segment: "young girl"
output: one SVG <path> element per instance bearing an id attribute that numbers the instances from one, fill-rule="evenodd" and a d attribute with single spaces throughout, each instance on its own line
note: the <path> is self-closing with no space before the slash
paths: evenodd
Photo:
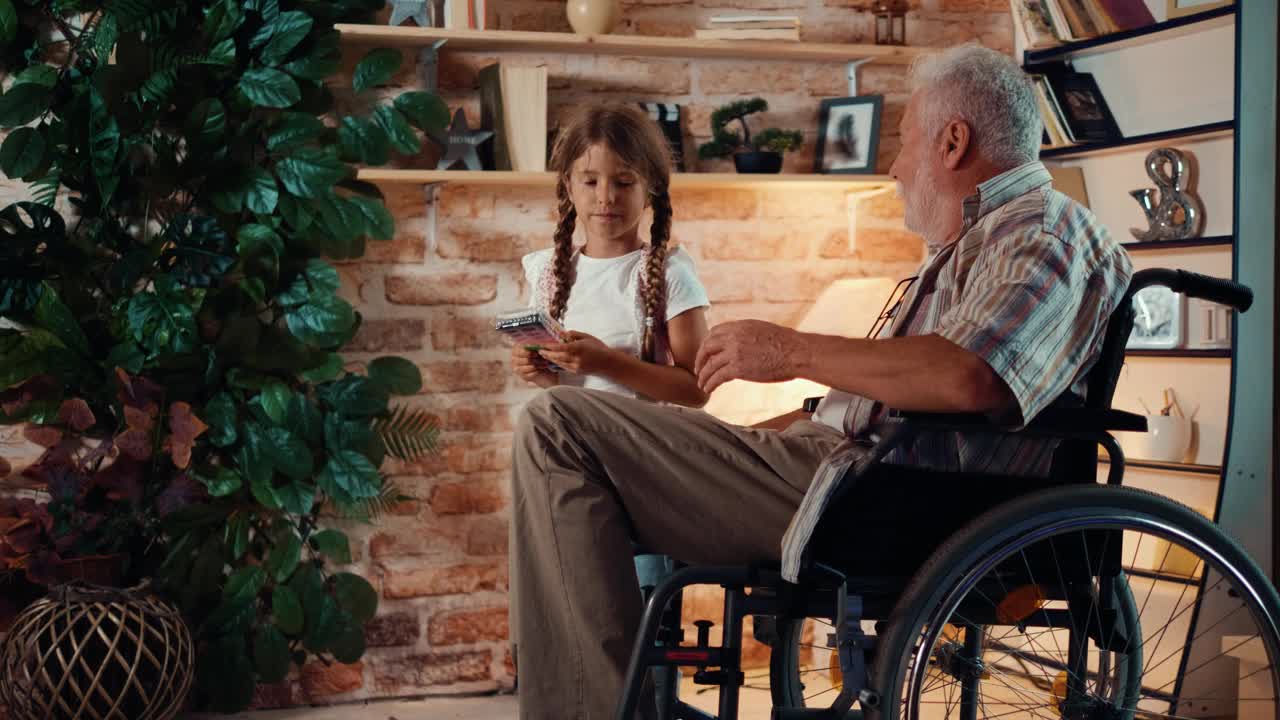
<path id="1" fill-rule="evenodd" d="M 549 164 L 557 177 L 559 216 L 554 247 L 525 255 L 523 264 L 531 291 L 531 305 L 546 310 L 569 330 L 563 342 L 533 351 L 518 343 L 512 349 L 512 364 L 517 376 L 540 386 L 575 385 L 697 407 L 707 402 L 692 370 L 698 349 L 707 332 L 705 308 L 710 304 L 688 254 L 682 250 L 668 251 L 672 212 L 668 191 L 670 176 L 669 150 L 661 130 L 638 107 L 604 104 L 580 111 L 558 135 Z M 647 246 L 640 237 L 639 227 L 646 208 L 653 209 Z M 573 246 L 575 227 L 582 222 L 586 242 L 580 249 Z M 545 361 L 552 362 L 564 372 L 549 371 Z"/>

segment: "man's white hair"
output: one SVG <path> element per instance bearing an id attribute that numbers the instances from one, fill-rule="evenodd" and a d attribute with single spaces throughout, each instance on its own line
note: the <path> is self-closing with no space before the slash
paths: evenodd
<path id="1" fill-rule="evenodd" d="M 921 125 L 930 139 L 936 139 L 946 123 L 959 119 L 967 123 L 972 130 L 978 151 L 991 163 L 1003 169 L 1009 169 L 1035 160 L 1038 156 L 1043 128 L 1031 80 L 1011 57 L 972 42 L 919 58 L 911 68 L 911 89 L 925 91 L 921 107 Z"/>

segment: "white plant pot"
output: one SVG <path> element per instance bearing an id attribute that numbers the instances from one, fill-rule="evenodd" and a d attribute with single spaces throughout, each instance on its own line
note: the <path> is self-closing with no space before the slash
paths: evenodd
<path id="1" fill-rule="evenodd" d="M 1192 420 L 1183 417 L 1156 415 L 1147 415 L 1148 429 L 1147 433 L 1117 432 L 1116 436 L 1128 460 L 1147 460 L 1169 462 L 1184 462 L 1190 446 L 1192 438 Z"/>

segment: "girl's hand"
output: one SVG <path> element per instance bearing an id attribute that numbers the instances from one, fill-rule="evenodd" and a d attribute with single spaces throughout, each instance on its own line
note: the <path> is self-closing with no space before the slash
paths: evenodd
<path id="1" fill-rule="evenodd" d="M 615 351 L 593 336 L 575 331 L 566 331 L 563 337 L 564 342 L 545 346 L 537 352 L 540 356 L 554 363 L 566 371 L 582 375 L 598 374 L 608 366 Z"/>
<path id="2" fill-rule="evenodd" d="M 556 373 L 547 369 L 545 361 L 541 359 L 535 351 L 531 350 L 520 344 L 512 346 L 512 367 L 516 375 L 525 381 L 545 388 L 557 384 L 559 380 Z"/>

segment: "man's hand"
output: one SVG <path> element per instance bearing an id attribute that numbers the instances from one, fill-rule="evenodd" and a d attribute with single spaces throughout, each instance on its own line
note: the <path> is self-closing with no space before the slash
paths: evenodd
<path id="1" fill-rule="evenodd" d="M 546 362 L 539 357 L 536 353 L 520 344 L 512 346 L 512 368 L 516 375 L 525 381 L 545 388 L 558 384 L 558 377 L 556 373 L 547 369 Z"/>
<path id="2" fill-rule="evenodd" d="M 564 342 L 544 346 L 537 352 L 540 356 L 554 363 L 566 371 L 584 375 L 597 374 L 604 370 L 615 352 L 600 340 L 588 334 L 575 331 L 566 331 L 563 338 Z"/>
<path id="3" fill-rule="evenodd" d="M 796 374 L 792 366 L 792 359 L 800 349 L 800 333 L 765 321 L 746 320 L 721 324 L 712 329 L 700 348 L 695 364 L 695 371 L 700 389 L 708 395 L 722 384 L 734 378 L 758 382 L 778 382 L 794 379 Z"/>

